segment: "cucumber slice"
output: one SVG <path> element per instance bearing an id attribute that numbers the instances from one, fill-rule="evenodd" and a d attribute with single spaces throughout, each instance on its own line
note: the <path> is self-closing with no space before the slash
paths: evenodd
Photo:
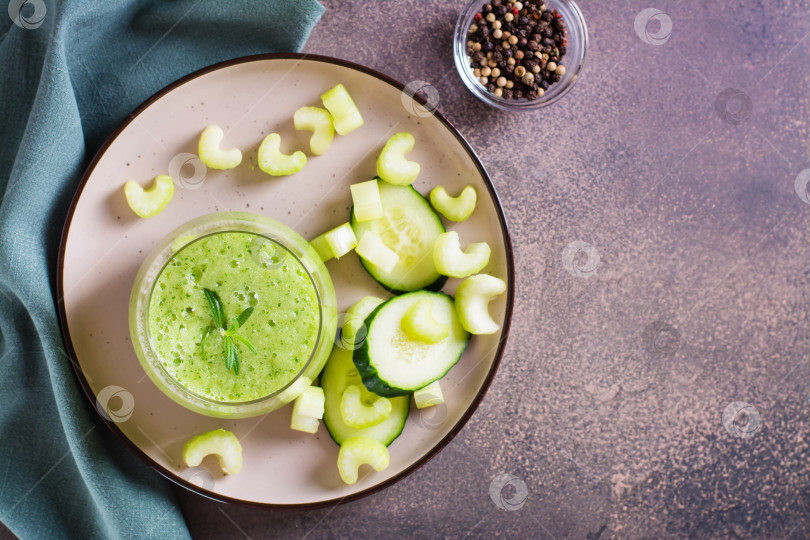
<path id="1" fill-rule="evenodd" d="M 472 334 L 493 334 L 499 329 L 499 325 L 490 316 L 488 310 L 488 304 L 494 297 L 503 293 L 506 289 L 506 285 L 503 280 L 486 274 L 479 274 L 466 279 L 457 287 L 455 306 L 459 319 L 463 327 Z"/>
<path id="2" fill-rule="evenodd" d="M 327 151 L 330 147 L 334 136 L 334 126 L 332 118 L 328 111 L 317 107 L 302 107 L 294 112 L 294 127 L 298 130 L 305 130 L 312 131 L 313 134 L 310 139 L 310 150 L 315 155 L 321 155 Z"/>
<path id="3" fill-rule="evenodd" d="M 338 470 L 342 480 L 347 484 L 353 484 L 357 481 L 359 467 L 364 464 L 370 465 L 379 472 L 387 468 L 390 462 L 389 452 L 386 446 L 375 440 L 364 437 L 353 437 L 341 444 L 337 462 Z"/>
<path id="4" fill-rule="evenodd" d="M 418 409 L 421 409 L 441 404 L 445 402 L 439 381 L 437 380 L 422 389 L 415 391 L 413 395 L 415 404 Z"/>
<path id="5" fill-rule="evenodd" d="M 299 150 L 290 155 L 284 154 L 280 151 L 281 138 L 279 134 L 275 133 L 271 133 L 265 137 L 260 146 L 258 152 L 258 165 L 261 170 L 273 176 L 282 176 L 294 174 L 302 169 L 306 163 L 307 159 L 305 154 Z"/>
<path id="6" fill-rule="evenodd" d="M 426 199 L 411 186 L 395 186 L 385 182 L 378 182 L 383 209 L 383 216 L 378 219 L 360 223 L 352 211 L 351 225 L 359 239 L 365 231 L 370 231 L 377 235 L 385 245 L 399 255 L 399 261 L 390 273 L 366 262 L 361 257 L 361 262 L 370 275 L 384 287 L 395 293 L 415 291 L 421 289 L 440 290 L 446 281 L 446 277 L 441 276 L 436 269 L 433 260 L 433 245 L 437 237 L 445 231 L 440 218 L 433 210 Z"/>
<path id="7" fill-rule="evenodd" d="M 232 148 L 227 150 L 221 149 L 220 145 L 224 137 L 224 131 L 218 126 L 212 125 L 205 128 L 201 133 L 198 144 L 198 152 L 200 159 L 207 167 L 222 170 L 230 169 L 234 168 L 240 164 L 242 160 L 242 152 L 236 148 Z"/>
<path id="8" fill-rule="evenodd" d="M 347 90 L 342 84 L 338 84 L 321 96 L 322 102 L 331 115 L 334 123 L 334 129 L 341 135 L 346 135 L 352 131 L 363 125 L 364 121 L 356 105 Z"/>
<path id="9" fill-rule="evenodd" d="M 451 231 L 441 234 L 435 241 L 433 253 L 434 263 L 439 273 L 450 277 L 463 278 L 476 273 L 483 269 L 489 262 L 491 251 L 489 245 L 485 242 L 470 244 L 465 252 L 461 250 L 458 232 Z"/>
<path id="10" fill-rule="evenodd" d="M 413 149 L 415 142 L 414 136 L 406 132 L 393 135 L 386 143 L 377 161 L 377 173 L 380 178 L 392 184 L 404 186 L 412 184 L 416 179 L 420 171 L 420 165 L 414 161 L 410 161 L 405 158 L 405 154 L 409 152 Z"/>
<path id="11" fill-rule="evenodd" d="M 348 222 L 337 227 L 320 235 L 311 241 L 310 243 L 324 262 L 333 258 L 339 258 L 354 249 L 358 244 L 357 239 L 351 226 Z"/>
<path id="12" fill-rule="evenodd" d="M 462 222 L 469 218 L 475 208 L 477 200 L 477 194 L 473 186 L 466 186 L 458 197 L 450 197 L 443 186 L 439 186 L 430 191 L 430 201 L 433 207 L 446 218 L 452 221 L 458 222 Z"/>
<path id="13" fill-rule="evenodd" d="M 358 429 L 368 428 L 376 425 L 387 419 L 393 409 L 390 400 L 370 392 L 361 385 L 350 385 L 344 391 L 340 404 L 341 418 L 347 426 Z"/>
<path id="14" fill-rule="evenodd" d="M 424 341 L 428 343 L 436 343 L 448 337 L 450 333 L 450 326 L 437 321 L 433 316 L 433 299 L 429 298 L 424 298 L 415 303 L 406 311 L 401 323 L 402 330 L 412 339 Z"/>
<path id="15" fill-rule="evenodd" d="M 362 436 L 376 440 L 385 445 L 391 444 L 401 433 L 408 417 L 410 406 L 410 397 L 397 397 L 389 400 L 392 406 L 392 411 L 386 419 L 377 425 L 363 429 L 350 428 L 343 420 L 340 409 L 340 405 L 345 389 L 352 385 L 363 385 L 362 380 L 352 360 L 352 351 L 338 347 L 334 347 L 321 376 L 321 383 L 325 396 L 325 409 L 323 421 L 332 439 L 339 445 L 351 437 Z"/>
<path id="16" fill-rule="evenodd" d="M 358 222 L 363 222 L 381 218 L 383 214 L 382 205 L 377 179 L 350 185 L 353 203 L 353 210 Z"/>
<path id="17" fill-rule="evenodd" d="M 124 184 L 124 192 L 128 204 L 135 214 L 142 218 L 146 218 L 153 217 L 161 213 L 171 200 L 174 193 L 174 186 L 172 178 L 167 175 L 160 175 L 155 178 L 153 185 L 149 188 L 145 190 L 136 182 L 132 180 L 128 181 Z"/>
<path id="18" fill-rule="evenodd" d="M 429 384 L 445 375 L 460 358 L 471 336 L 461 325 L 456 314 L 453 298 L 445 294 L 426 291 L 417 291 L 393 298 L 376 308 L 365 320 L 368 331 L 366 341 L 354 351 L 353 359 L 367 389 L 381 396 L 404 396 Z M 440 342 L 432 344 L 410 338 L 401 328 L 401 322 L 405 314 L 411 307 L 422 299 L 433 299 L 433 316 L 440 322 L 451 327 L 450 335 Z"/>
<path id="19" fill-rule="evenodd" d="M 188 440 L 183 447 L 182 458 L 186 465 L 190 467 L 199 466 L 203 459 L 210 454 L 216 455 L 223 473 L 228 474 L 236 474 L 242 469 L 242 448 L 240 442 L 232 432 L 222 429 L 218 429 L 197 435 Z"/>
<path id="20" fill-rule="evenodd" d="M 399 260 L 399 255 L 394 251 L 386 246 L 380 238 L 374 233 L 370 231 L 364 231 L 355 250 L 358 255 L 366 262 L 384 272 L 391 272 L 397 264 Z"/>

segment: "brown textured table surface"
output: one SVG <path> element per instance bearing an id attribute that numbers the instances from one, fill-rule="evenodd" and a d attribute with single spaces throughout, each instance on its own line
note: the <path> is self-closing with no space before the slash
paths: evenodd
<path id="1" fill-rule="evenodd" d="M 428 80 L 439 93 L 440 109 L 472 144 L 492 175 L 510 224 L 516 255 L 517 296 L 511 335 L 502 365 L 486 398 L 467 426 L 437 457 L 406 479 L 379 494 L 335 508 L 303 512 L 273 512 L 223 505 L 178 489 L 183 510 L 195 538 L 444 537 L 603 538 L 810 538 L 810 297 L 810 196 L 810 132 L 810 6 L 797 2 L 580 2 L 592 38 L 584 73 L 572 92 L 556 105 L 533 113 L 501 113 L 483 106 L 463 87 L 451 60 L 452 29 L 464 2 L 424 1 L 372 3 L 326 0 L 327 11 L 304 50 L 359 62 L 402 81 Z M 510 475 L 500 506 L 489 496 L 494 478 Z M 646 34 L 635 32 L 634 22 L 651 16 Z M 664 15 L 641 10 L 658 7 Z"/>

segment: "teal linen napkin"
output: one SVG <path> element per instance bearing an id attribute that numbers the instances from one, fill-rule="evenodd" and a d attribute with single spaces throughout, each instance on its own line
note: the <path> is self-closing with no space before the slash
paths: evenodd
<path id="1" fill-rule="evenodd" d="M 188 538 L 188 532 L 169 483 L 138 460 L 100 422 L 78 386 L 63 350 L 55 309 L 55 271 L 59 239 L 66 211 L 84 167 L 111 131 L 140 103 L 169 83 L 197 69 L 230 58 L 256 53 L 300 50 L 324 8 L 314 0 L 212 1 L 2 0 L 9 4 L 8 15 L 0 10 L 0 276 L 0 519 L 20 538 Z"/>

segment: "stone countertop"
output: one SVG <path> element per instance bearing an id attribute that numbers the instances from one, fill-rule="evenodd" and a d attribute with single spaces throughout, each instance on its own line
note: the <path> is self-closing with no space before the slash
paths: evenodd
<path id="1" fill-rule="evenodd" d="M 516 302 L 511 334 L 501 367 L 486 398 L 461 433 L 433 460 L 403 481 L 373 496 L 334 508 L 302 512 L 273 512 L 223 505 L 179 491 L 184 512 L 195 538 L 405 537 L 642 538 L 810 538 L 810 297 L 810 199 L 805 189 L 810 177 L 810 5 L 798 3 L 706 3 L 697 1 L 637 3 L 581 2 L 591 42 L 584 73 L 569 95 L 555 105 L 531 113 L 504 113 L 485 107 L 464 88 L 454 68 L 451 50 L 453 28 L 463 1 L 366 3 L 326 0 L 327 11 L 304 50 L 359 62 L 402 81 L 425 80 L 437 89 L 441 110 L 469 141 L 491 173 L 509 221 L 516 258 Z M 503 510 L 489 497 L 492 480 L 504 473 L 516 477 L 502 495 L 509 501 L 528 493 L 519 510 Z M 667 18 L 672 24 L 671 36 L 653 43 Z M 646 34 L 637 35 L 633 23 L 651 15 Z M 641 11 L 656 6 L 663 14 Z"/>
<path id="2" fill-rule="evenodd" d="M 380 3 L 324 0 L 327 11 L 304 50 L 359 62 L 404 82 L 426 80 L 436 88 L 442 111 L 478 153 L 493 178 L 510 225 L 516 260 L 516 301 L 510 338 L 501 366 L 484 401 L 460 434 L 435 458 L 401 482 L 373 496 L 333 508 L 301 512 L 273 512 L 220 504 L 178 489 L 182 507 L 194 538 L 468 538 L 501 536 L 527 538 L 810 538 L 810 297 L 810 132 L 810 6 L 804 3 L 605 2 L 580 2 L 591 36 L 585 71 L 570 94 L 554 106 L 531 113 L 503 113 L 485 107 L 463 87 L 451 60 L 452 29 L 464 2 L 435 0 Z M 500 506 L 489 494 L 506 478 Z"/>

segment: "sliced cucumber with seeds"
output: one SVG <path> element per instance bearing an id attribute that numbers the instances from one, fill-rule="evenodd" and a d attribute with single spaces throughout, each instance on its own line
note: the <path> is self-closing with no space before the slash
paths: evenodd
<path id="1" fill-rule="evenodd" d="M 364 343 L 354 351 L 353 359 L 367 389 L 381 396 L 404 396 L 429 384 L 445 375 L 460 358 L 468 343 L 470 335 L 459 323 L 452 297 L 445 294 L 426 291 L 417 291 L 392 298 L 378 307 L 366 318 L 367 336 Z M 432 315 L 437 321 L 450 327 L 450 335 L 436 344 L 410 338 L 401 328 L 401 322 L 407 311 L 421 299 L 433 299 Z"/>
<path id="2" fill-rule="evenodd" d="M 411 186 L 395 186 L 380 180 L 378 184 L 383 210 L 383 217 L 363 222 L 358 221 L 353 210 L 351 224 L 357 237 L 362 240 L 362 234 L 367 231 L 372 232 L 382 240 L 383 244 L 399 255 L 399 259 L 395 267 L 389 272 L 366 262 L 361 258 L 361 262 L 374 279 L 386 288 L 395 293 L 415 291 L 421 289 L 440 290 L 446 281 L 446 277 L 441 276 L 434 265 L 433 256 L 433 246 L 437 237 L 445 231 L 440 218 L 433 210 L 427 200 Z"/>
<path id="3" fill-rule="evenodd" d="M 387 468 L 390 462 L 389 452 L 386 446 L 375 440 L 364 437 L 353 437 L 341 444 L 337 462 L 338 470 L 342 480 L 347 484 L 357 483 L 360 466 L 366 464 L 370 465 L 379 472 Z"/>

